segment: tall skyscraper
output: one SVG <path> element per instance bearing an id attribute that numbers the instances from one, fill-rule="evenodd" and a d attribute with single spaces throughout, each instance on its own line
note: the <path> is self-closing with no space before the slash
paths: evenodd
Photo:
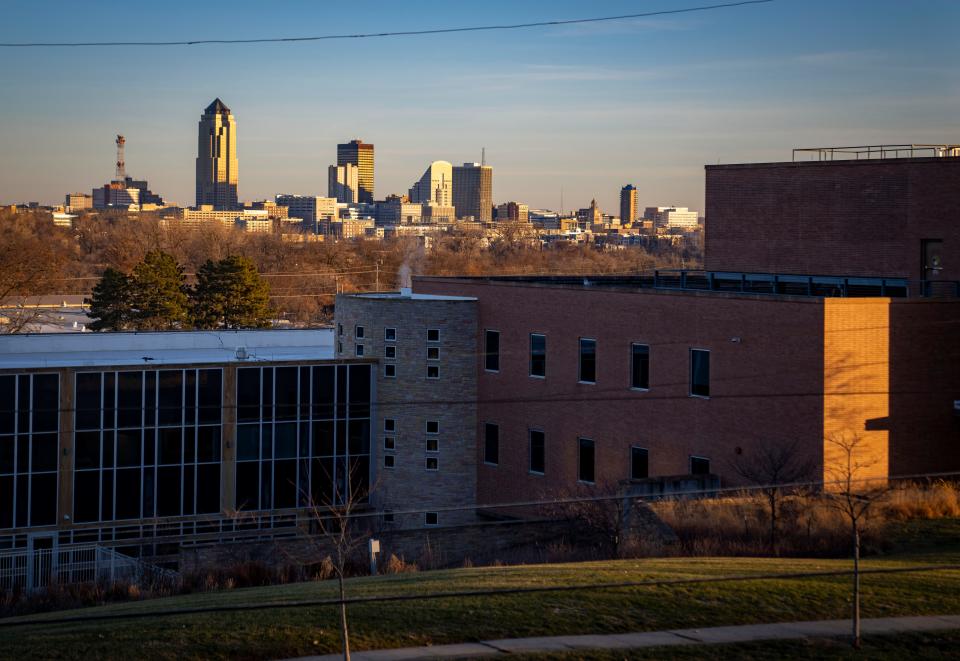
<path id="1" fill-rule="evenodd" d="M 359 169 L 355 165 L 348 163 L 343 165 L 331 165 L 328 169 L 328 196 L 342 203 L 359 203 Z"/>
<path id="2" fill-rule="evenodd" d="M 420 180 L 411 187 L 409 191 L 410 201 L 419 203 L 432 202 L 443 207 L 452 206 L 452 165 L 445 161 L 434 161 L 426 170 Z"/>
<path id="3" fill-rule="evenodd" d="M 472 218 L 476 221 L 489 223 L 492 219 L 492 167 L 475 163 L 465 163 L 461 166 L 453 167 L 452 177 L 453 199 L 453 205 L 456 209 L 457 218 Z"/>
<path id="4" fill-rule="evenodd" d="M 629 183 L 621 189 L 620 196 L 620 219 L 622 223 L 627 223 L 632 222 L 638 218 L 638 193 L 636 187 Z"/>
<path id="5" fill-rule="evenodd" d="M 365 143 L 359 139 L 355 139 L 346 144 L 337 144 L 337 165 L 341 166 L 349 164 L 356 166 L 358 170 L 358 180 L 359 186 L 358 201 L 362 203 L 372 203 L 374 199 L 374 144 Z"/>
<path id="6" fill-rule="evenodd" d="M 213 205 L 214 209 L 234 209 L 238 207 L 238 161 L 236 151 L 236 122 L 230 109 L 217 97 L 205 110 L 199 122 L 198 137 L 198 155 L 196 161 L 196 206 Z"/>

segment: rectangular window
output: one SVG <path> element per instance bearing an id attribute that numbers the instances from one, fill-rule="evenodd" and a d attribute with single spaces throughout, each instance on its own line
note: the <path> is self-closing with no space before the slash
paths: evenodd
<path id="1" fill-rule="evenodd" d="M 585 438 L 578 439 L 579 446 L 578 451 L 578 480 L 582 482 L 591 483 L 595 483 L 595 445 L 593 441 Z"/>
<path id="2" fill-rule="evenodd" d="M 710 460 L 707 458 L 695 456 L 690 456 L 690 475 L 710 475 Z"/>
<path id="3" fill-rule="evenodd" d="M 343 352 L 343 347 L 342 342 L 338 341 L 337 345 L 337 349 L 338 353 L 342 354 Z"/>
<path id="4" fill-rule="evenodd" d="M 439 453 L 439 438 L 426 438 L 426 452 L 431 453 Z"/>
<path id="5" fill-rule="evenodd" d="M 394 512 L 391 510 L 384 510 L 383 515 L 383 519 L 385 523 L 394 523 L 395 519 Z"/>
<path id="6" fill-rule="evenodd" d="M 427 434 L 439 434 L 439 420 L 427 420 L 425 426 Z"/>
<path id="7" fill-rule="evenodd" d="M 363 357 L 364 355 L 364 345 L 362 344 L 357 344 L 355 348 L 355 355 L 358 357 Z"/>
<path id="8" fill-rule="evenodd" d="M 343 327 L 342 323 L 338 323 L 337 326 L 337 330 L 338 336 L 342 336 L 343 334 Z"/>
<path id="9" fill-rule="evenodd" d="M 391 433 L 396 431 L 396 420 L 391 418 L 384 418 L 384 431 Z"/>
<path id="10" fill-rule="evenodd" d="M 439 466 L 438 465 L 439 461 L 437 457 L 427 457 L 425 462 L 425 466 L 426 470 L 431 471 L 437 471 Z"/>
<path id="11" fill-rule="evenodd" d="M 396 438 L 393 436 L 385 436 L 383 444 L 385 450 L 395 450 L 396 446 Z"/>
<path id="12" fill-rule="evenodd" d="M 440 347 L 427 347 L 427 360 L 440 360 Z"/>
<path id="13" fill-rule="evenodd" d="M 431 343 L 440 341 L 440 330 L 435 328 L 427 330 L 427 342 L 431 342 Z"/>
<path id="14" fill-rule="evenodd" d="M 396 378 L 396 365 L 391 363 L 386 363 L 384 366 L 384 378 Z"/>
<path id="15" fill-rule="evenodd" d="M 395 468 L 395 456 L 390 454 L 384 454 L 384 468 Z"/>
<path id="16" fill-rule="evenodd" d="M 710 397 L 710 391 L 709 382 L 710 380 L 710 367 L 709 363 L 710 353 L 708 350 L 696 349 L 690 349 L 690 395 L 700 397 Z"/>
<path id="17" fill-rule="evenodd" d="M 631 463 L 631 479 L 635 480 L 649 478 L 648 461 L 648 451 L 644 448 L 633 446 L 630 451 Z"/>
<path id="18" fill-rule="evenodd" d="M 385 341 L 391 342 L 396 341 L 397 335 L 396 328 L 386 327 L 384 335 Z"/>
<path id="19" fill-rule="evenodd" d="M 439 379 L 439 366 L 435 365 L 427 365 L 427 379 Z"/>
<path id="20" fill-rule="evenodd" d="M 396 346 L 389 345 L 385 347 L 385 359 L 396 359 Z"/>
<path id="21" fill-rule="evenodd" d="M 546 336 L 542 334 L 530 334 L 530 352 L 529 375 L 533 377 L 545 377 L 546 367 Z"/>
<path id="22" fill-rule="evenodd" d="M 649 389 L 649 345 L 634 343 L 631 346 L 631 388 L 638 389 Z"/>
<path id="23" fill-rule="evenodd" d="M 485 334 L 485 340 L 484 351 L 485 361 L 484 366 L 486 371 L 495 372 L 499 371 L 500 367 L 500 332 L 486 329 Z"/>
<path id="24" fill-rule="evenodd" d="M 438 512 L 425 512 L 425 526 L 438 526 Z"/>
<path id="25" fill-rule="evenodd" d="M 597 344 L 596 339 L 580 338 L 579 343 L 579 375 L 578 380 L 582 383 L 596 383 L 596 366 Z"/>
<path id="26" fill-rule="evenodd" d="M 488 464 L 495 465 L 499 464 L 499 426 L 491 423 L 486 423 L 484 435 L 484 462 Z"/>
<path id="27" fill-rule="evenodd" d="M 365 330 L 363 326 L 358 325 L 356 326 L 355 327 L 355 337 L 356 339 L 360 339 L 364 338 L 364 336 Z"/>
<path id="28" fill-rule="evenodd" d="M 539 430 L 529 430 L 529 472 L 542 475 L 545 471 L 545 435 L 543 431 Z"/>

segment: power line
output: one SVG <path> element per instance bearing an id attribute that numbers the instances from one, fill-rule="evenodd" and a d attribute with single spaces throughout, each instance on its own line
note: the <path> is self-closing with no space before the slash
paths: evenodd
<path id="1" fill-rule="evenodd" d="M 290 37 L 235 39 L 204 39 L 181 41 L 77 42 L 10 42 L 0 43 L 0 47 L 105 47 L 128 46 L 186 46 L 210 44 L 220 45 L 231 44 L 282 43 L 411 36 L 487 31 L 526 29 L 530 28 L 617 21 L 639 18 L 697 12 L 773 2 L 775 0 L 743 0 L 726 3 L 612 16 L 562 20 L 556 20 L 509 24 L 501 24 L 401 31 Z"/>

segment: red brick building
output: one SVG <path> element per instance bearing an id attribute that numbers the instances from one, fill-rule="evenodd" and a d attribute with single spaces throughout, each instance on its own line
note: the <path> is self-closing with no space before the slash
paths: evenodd
<path id="1" fill-rule="evenodd" d="M 753 456 L 763 445 L 800 441 L 801 451 L 817 465 L 817 476 L 829 480 L 834 438 L 861 436 L 862 477 L 960 471 L 960 420 L 953 403 L 960 398 L 960 356 L 957 352 L 960 302 L 956 295 L 958 226 L 944 215 L 960 206 L 960 158 L 905 158 L 868 162 L 823 162 L 707 167 L 707 266 L 720 272 L 661 273 L 634 277 L 553 277 L 415 278 L 414 287 L 420 293 L 468 296 L 478 299 L 478 503 L 511 502 L 590 485 L 648 478 L 645 488 L 666 490 L 692 484 L 736 484 L 734 465 Z M 938 271 L 923 271 L 920 257 L 922 241 L 938 241 Z M 923 287 L 922 280 L 937 280 L 936 288 Z"/>

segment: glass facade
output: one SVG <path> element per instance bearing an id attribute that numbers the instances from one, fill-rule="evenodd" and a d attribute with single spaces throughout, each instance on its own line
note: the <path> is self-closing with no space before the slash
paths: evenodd
<path id="1" fill-rule="evenodd" d="M 0 528 L 52 525 L 56 523 L 56 513 L 58 484 L 59 375 L 49 374 L 0 375 Z"/>
<path id="2" fill-rule="evenodd" d="M 75 374 L 74 510 L 73 517 L 77 523 L 220 513 L 222 406 L 222 369 L 172 369 L 167 370 L 83 372 Z"/>
<path id="3" fill-rule="evenodd" d="M 236 508 L 241 511 L 279 509 L 344 502 L 350 493 L 365 498 L 369 488 L 370 456 L 371 365 L 315 365 L 307 366 L 239 368 L 237 380 L 237 437 Z"/>

